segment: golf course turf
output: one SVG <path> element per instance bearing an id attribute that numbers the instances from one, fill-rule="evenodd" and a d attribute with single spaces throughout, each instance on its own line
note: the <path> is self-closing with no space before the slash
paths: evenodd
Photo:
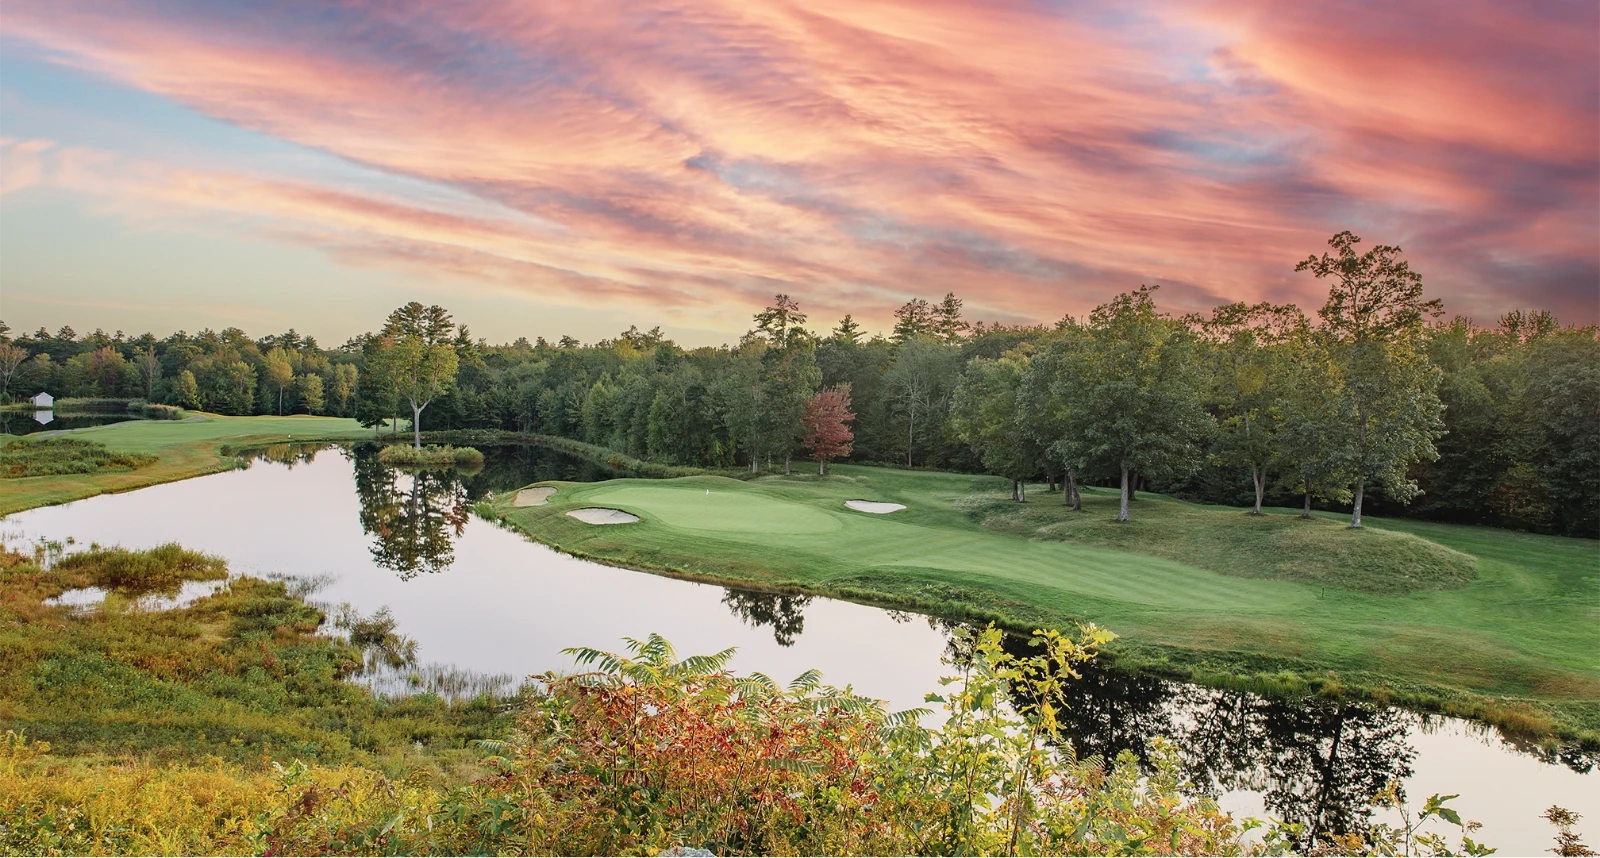
<path id="1" fill-rule="evenodd" d="M 290 440 L 356 440 L 376 437 L 372 431 L 347 418 L 300 416 L 275 417 L 267 416 L 241 417 L 202 415 L 185 421 L 137 420 L 67 431 L 40 433 L 24 437 L 27 443 L 52 437 L 76 438 L 103 444 L 113 452 L 157 456 L 157 462 L 134 470 L 89 474 L 28 477 L 0 480 L 0 516 L 35 507 L 67 502 L 109 492 L 119 492 L 230 469 L 235 466 L 232 458 L 222 454 L 223 446 L 245 446 Z"/>
<path id="2" fill-rule="evenodd" d="M 615 564 L 703 580 L 829 595 L 962 619 L 993 620 L 1020 631 L 1092 620 L 1122 636 L 1113 649 L 1124 664 L 1206 682 L 1266 691 L 1352 693 L 1485 720 L 1517 733 L 1594 742 L 1600 731 L 1600 630 L 1600 552 L 1592 541 L 1412 521 L 1367 519 L 1368 528 L 1351 532 L 1336 515 L 1303 520 L 1291 509 L 1256 517 L 1232 508 L 1201 506 L 1142 492 L 1133 508 L 1134 522 L 1115 524 L 1115 491 L 1088 489 L 1082 513 L 1065 510 L 1059 498 L 1037 491 L 1026 505 L 1005 501 L 1007 482 L 992 478 L 838 465 L 832 476 L 738 480 L 712 476 L 554 485 L 560 489 L 544 507 L 512 507 L 509 494 L 486 511 L 561 550 Z M 596 506 L 626 510 L 642 520 L 627 528 L 595 528 L 566 518 L 567 510 Z M 865 497 L 907 505 L 892 515 L 864 515 L 846 508 L 843 501 Z"/>

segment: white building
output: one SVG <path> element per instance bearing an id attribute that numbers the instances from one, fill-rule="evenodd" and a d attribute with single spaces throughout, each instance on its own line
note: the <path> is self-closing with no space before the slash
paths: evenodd
<path id="1" fill-rule="evenodd" d="M 36 407 L 40 408 L 49 409 L 53 408 L 53 396 L 45 392 L 41 392 L 33 397 L 31 401 Z"/>

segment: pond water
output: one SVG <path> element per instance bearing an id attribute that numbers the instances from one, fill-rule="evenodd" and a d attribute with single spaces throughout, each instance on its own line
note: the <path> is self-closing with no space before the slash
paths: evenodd
<path id="1" fill-rule="evenodd" d="M 0 434 L 23 435 L 71 429 L 77 429 L 141 419 L 122 411 L 60 413 L 47 410 L 33 411 L 3 410 L 0 414 Z"/>
<path id="2" fill-rule="evenodd" d="M 225 557 L 235 573 L 297 577 L 329 607 L 347 603 L 363 615 L 387 608 L 430 666 L 370 682 L 391 692 L 419 679 L 444 691 L 482 687 L 573 664 L 560 649 L 581 645 L 620 650 L 623 636 L 665 635 L 684 655 L 738 647 L 734 670 L 762 670 L 783 683 L 809 668 L 820 668 L 826 681 L 887 701 L 892 709 L 915 708 L 948 670 L 940 661 L 952 644 L 950 623 L 828 599 L 761 594 L 633 572 L 568 557 L 469 514 L 471 500 L 545 479 L 593 480 L 612 476 L 605 468 L 533 447 L 491 449 L 484 470 L 467 476 L 444 473 L 405 474 L 378 464 L 374 449 L 312 449 L 284 446 L 267 450 L 247 469 L 11 515 L 0 526 L 7 543 L 67 539 L 140 548 L 171 541 Z M 1485 825 L 1476 837 L 1507 854 L 1546 854 L 1553 830 L 1538 815 L 1554 803 L 1585 814 L 1580 830 L 1591 844 L 1600 839 L 1600 777 L 1589 758 L 1548 759 L 1519 750 L 1476 724 L 1369 705 L 1273 700 L 1095 668 L 1073 687 L 1066 729 L 1081 754 L 1144 750 L 1157 735 L 1177 742 L 1188 777 L 1218 795 L 1225 809 L 1247 815 L 1272 815 L 1335 829 L 1374 818 L 1369 797 L 1391 779 L 1400 778 L 1413 805 L 1433 793 L 1461 793 L 1452 806 Z"/>

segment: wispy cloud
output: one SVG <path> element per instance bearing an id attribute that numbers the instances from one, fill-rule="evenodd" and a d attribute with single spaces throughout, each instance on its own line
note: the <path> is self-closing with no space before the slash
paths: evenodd
<path id="1" fill-rule="evenodd" d="M 482 205 L 441 206 L 437 200 L 332 185 L 302 176 L 209 171 L 8 140 L 3 188 L 54 182 L 123 206 L 161 205 L 176 219 L 215 220 L 325 248 L 341 260 L 492 281 L 556 303 L 626 302 L 702 319 L 725 307 L 729 329 L 772 291 L 792 291 L 821 313 L 881 314 L 907 297 L 955 290 L 985 317 L 1052 319 L 1144 282 L 1174 283 L 1173 299 L 1195 308 L 1226 298 L 1317 301 L 1318 287 L 1290 269 L 1339 228 L 1400 245 L 1454 310 L 1487 316 L 1526 303 L 1553 307 L 1572 319 L 1593 319 L 1600 271 L 1600 8 L 1589 3 L 1351 2 L 1292 7 L 1240 0 L 1105 5 L 965 2 L 587 2 L 582 4 L 389 0 L 322 6 L 107 0 L 90 4 L 10 0 L 6 30 L 67 64 L 167 97 L 211 116 L 360 164 L 452 190 Z"/>

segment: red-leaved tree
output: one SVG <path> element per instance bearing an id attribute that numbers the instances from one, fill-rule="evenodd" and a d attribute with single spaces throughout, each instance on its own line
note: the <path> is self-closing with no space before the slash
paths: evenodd
<path id="1" fill-rule="evenodd" d="M 822 390 L 805 404 L 803 419 L 804 434 L 801 443 L 819 463 L 819 474 L 826 474 L 828 462 L 850 455 L 853 434 L 846 424 L 856 417 L 850 410 L 850 384 L 843 385 Z"/>

